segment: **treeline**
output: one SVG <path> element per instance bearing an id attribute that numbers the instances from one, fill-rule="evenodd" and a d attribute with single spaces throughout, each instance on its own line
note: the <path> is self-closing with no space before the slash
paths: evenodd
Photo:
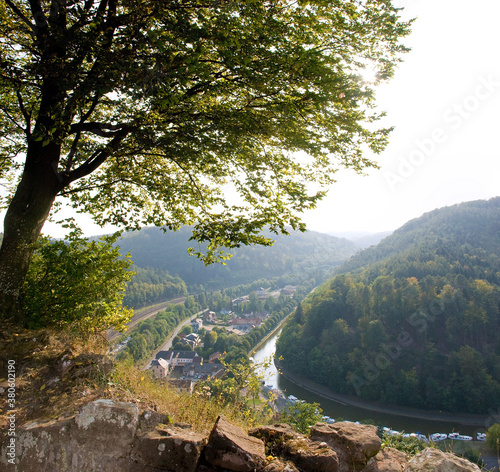
<path id="1" fill-rule="evenodd" d="M 486 276 L 491 277 L 490 268 L 498 264 L 498 251 L 500 228 L 499 218 L 500 208 L 500 196 L 486 201 L 482 200 L 464 203 L 435 210 L 407 223 L 377 245 L 360 252 L 336 269 L 336 273 L 363 272 L 372 279 L 378 275 L 377 263 L 383 262 L 385 273 L 392 273 L 396 276 L 405 276 L 410 271 L 418 271 L 408 276 L 427 276 L 430 270 L 436 275 L 447 273 L 461 273 L 468 277 L 484 278 L 482 264 L 487 272 Z M 471 269 L 470 262 L 479 263 L 479 271 Z M 458 257 L 463 261 L 456 267 L 454 261 Z M 498 284 L 499 280 L 495 278 L 494 283 Z M 446 267 L 439 266 L 444 263 Z"/>
<path id="2" fill-rule="evenodd" d="M 205 306 L 208 302 L 211 309 L 218 311 L 222 309 L 232 309 L 230 301 L 235 298 L 246 295 L 263 287 L 273 290 L 289 285 L 301 285 L 309 280 L 317 286 L 330 276 L 333 269 L 356 251 L 354 244 L 346 240 L 316 233 L 294 233 L 288 237 L 277 236 L 275 245 L 270 248 L 240 248 L 236 250 L 233 258 L 224 266 L 217 264 L 210 266 L 205 266 L 197 259 L 188 255 L 190 228 L 182 228 L 178 233 L 170 232 L 164 233 L 157 228 L 146 228 L 138 232 L 128 233 L 119 241 L 120 250 L 122 254 L 130 252 L 134 264 L 132 269 L 137 273 L 128 284 L 124 298 L 124 304 L 135 309 L 191 294 L 196 294 L 201 306 Z"/>
<path id="3" fill-rule="evenodd" d="M 162 345 L 181 322 L 195 315 L 199 310 L 199 306 L 192 297 L 188 297 L 183 304 L 170 305 L 163 311 L 159 312 L 156 316 L 140 322 L 134 329 L 130 335 L 131 337 L 126 346 L 117 356 L 117 360 L 125 360 L 129 359 L 135 362 L 143 360 L 152 355 L 154 351 Z M 122 338 L 126 337 L 123 334 Z"/>
<path id="4" fill-rule="evenodd" d="M 369 285 L 349 276 L 339 276 L 320 289 L 298 309 L 281 334 L 277 347 L 277 355 L 283 357 L 284 366 L 327 386 L 336 392 L 358 396 L 364 399 L 421 408 L 460 412 L 483 413 L 500 406 L 500 324 L 498 318 L 500 289 L 484 280 L 468 280 L 463 277 L 427 277 L 420 281 L 416 278 L 397 278 L 382 275 Z"/>
<path id="5" fill-rule="evenodd" d="M 169 300 L 180 297 L 187 296 L 187 288 L 185 282 L 178 277 L 172 277 L 166 270 L 155 268 L 141 268 L 133 265 L 132 269 L 136 274 L 127 286 L 124 298 L 124 305 L 136 308 L 142 307 Z"/>
<path id="6" fill-rule="evenodd" d="M 284 329 L 277 344 L 277 355 L 282 356 L 285 367 L 325 385 L 336 392 L 358 396 L 364 399 L 421 408 L 458 412 L 485 413 L 500 406 L 500 243 L 498 232 L 500 217 L 499 198 L 487 202 L 474 202 L 464 205 L 462 213 L 459 207 L 439 210 L 422 218 L 422 227 L 417 219 L 384 240 L 382 248 L 376 247 L 361 253 L 346 264 L 353 272 L 337 276 L 324 284 L 302 303 Z M 372 261 L 367 266 L 360 265 L 367 260 Z"/>

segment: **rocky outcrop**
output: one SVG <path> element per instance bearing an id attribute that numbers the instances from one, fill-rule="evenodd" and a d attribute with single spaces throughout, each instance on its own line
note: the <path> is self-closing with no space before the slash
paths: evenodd
<path id="1" fill-rule="evenodd" d="M 307 472 L 336 472 L 339 468 L 339 461 L 337 453 L 330 448 L 325 442 L 314 441 L 301 435 L 295 431 L 287 424 L 278 424 L 271 426 L 263 426 L 250 430 L 249 434 L 263 440 L 266 447 L 266 454 L 269 456 L 279 456 L 294 464 L 300 471 Z"/>
<path id="2" fill-rule="evenodd" d="M 479 467 L 465 459 L 456 456 L 450 453 L 445 453 L 439 450 L 431 448 L 428 448 L 413 457 L 409 462 L 404 472 L 480 472 Z"/>
<path id="3" fill-rule="evenodd" d="M 339 455 L 340 463 L 339 472 L 348 472 L 361 470 L 367 466 L 369 459 L 377 454 L 381 448 L 381 440 L 378 435 L 376 426 L 367 425 L 361 425 L 349 422 L 339 422 L 341 423 L 329 424 L 319 423 L 312 427 L 310 434 L 312 440 L 324 442 L 335 451 Z"/>
<path id="4" fill-rule="evenodd" d="M 194 432 L 188 429 L 175 426 L 171 428 L 159 428 L 140 437 L 134 442 L 131 457 L 133 465 L 129 469 L 134 472 L 158 471 L 158 470 L 175 472 L 179 471 L 186 472 L 195 472 L 202 452 L 207 441 L 205 435 Z"/>
<path id="5" fill-rule="evenodd" d="M 334 451 L 324 442 L 312 441 L 306 438 L 301 439 L 294 439 L 287 441 L 284 450 L 285 456 L 289 459 L 296 465 L 298 469 L 304 472 L 337 472 L 339 469 L 339 461 L 338 454 Z"/>
<path id="6" fill-rule="evenodd" d="M 375 456 L 370 459 L 367 466 L 362 472 L 403 472 L 407 464 L 406 454 L 396 449 L 389 447 L 383 449 Z"/>
<path id="7" fill-rule="evenodd" d="M 240 428 L 231 424 L 224 417 L 219 417 L 210 434 L 207 446 L 205 452 L 205 458 L 210 464 L 224 468 L 236 472 L 251 472 L 259 469 L 263 469 L 266 463 L 265 449 L 263 441 L 248 435 Z"/>
<path id="8" fill-rule="evenodd" d="M 112 467 L 127 467 L 128 457 L 134 439 L 139 417 L 139 411 L 136 405 L 128 403 L 121 403 L 108 400 L 98 400 L 84 406 L 78 415 L 59 421 L 53 421 L 45 423 L 31 423 L 19 429 L 16 440 L 16 448 L 17 470 L 21 472 L 40 470 L 49 471 L 112 470 Z"/>
<path id="9" fill-rule="evenodd" d="M 97 400 L 84 406 L 77 415 L 55 421 L 30 423 L 19 427 L 16 433 L 16 453 L 14 464 L 8 461 L 9 437 L 3 442 L 0 459 L 0 470 L 20 472 L 42 471 L 47 472 L 292 472 L 403 472 L 478 472 L 479 468 L 464 459 L 432 449 L 427 449 L 408 462 L 404 454 L 391 448 L 381 449 L 381 444 L 374 427 L 345 422 L 332 425 L 319 423 L 312 427 L 310 436 L 300 435 L 288 425 L 280 424 L 256 428 L 247 433 L 220 416 L 211 432 L 204 434 L 193 431 L 187 424 L 171 424 L 167 416 L 153 411 L 140 411 L 135 404 L 117 402 L 110 400 Z"/>

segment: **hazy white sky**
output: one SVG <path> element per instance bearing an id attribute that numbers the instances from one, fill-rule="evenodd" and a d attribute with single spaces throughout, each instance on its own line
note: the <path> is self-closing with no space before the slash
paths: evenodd
<path id="1" fill-rule="evenodd" d="M 308 214 L 305 219 L 310 229 L 326 232 L 349 231 L 380 231 L 396 229 L 407 221 L 435 208 L 470 200 L 488 198 L 500 195 L 500 32 L 497 22 L 500 17 L 500 0 L 480 0 L 473 2 L 462 0 L 402 0 L 397 3 L 405 7 L 404 18 L 416 17 L 412 34 L 405 42 L 412 50 L 399 67 L 393 80 L 379 89 L 377 96 L 382 109 L 388 112 L 387 123 L 396 127 L 386 150 L 377 159 L 382 168 L 363 177 L 350 172 L 339 174 L 337 183 L 333 186 L 328 196 L 315 211 Z"/>
<path id="2" fill-rule="evenodd" d="M 404 43 L 413 49 L 399 67 L 393 80 L 380 88 L 377 95 L 380 108 L 387 111 L 386 125 L 395 125 L 388 148 L 377 159 L 382 168 L 363 177 L 348 171 L 338 173 L 338 181 L 331 189 L 327 198 L 313 211 L 304 216 L 310 230 L 326 232 L 364 231 L 375 232 L 396 229 L 407 221 L 435 208 L 470 200 L 488 198 L 500 195 L 500 29 L 497 22 L 500 17 L 500 0 L 399 0 L 397 5 L 405 7 L 403 15 L 407 19 L 417 17 L 412 34 Z M 90 224 L 83 226 L 87 235 L 100 234 L 106 231 Z M 43 233 L 61 237 L 60 228 L 47 224 Z M 79 218 L 82 225 L 87 218 Z"/>

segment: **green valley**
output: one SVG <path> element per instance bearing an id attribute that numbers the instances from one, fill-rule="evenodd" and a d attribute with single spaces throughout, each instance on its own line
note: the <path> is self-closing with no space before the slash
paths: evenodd
<path id="1" fill-rule="evenodd" d="M 190 240 L 191 229 L 185 226 L 176 232 L 150 227 L 139 231 L 126 233 L 116 244 L 120 246 L 122 254 L 130 253 L 135 266 L 140 268 L 138 276 L 132 283 L 157 285 L 161 278 L 162 283 L 171 284 L 168 293 L 176 291 L 180 295 L 184 288 L 179 285 L 179 277 L 183 280 L 191 293 L 207 290 L 212 291 L 244 284 L 251 284 L 259 280 L 281 278 L 278 285 L 297 284 L 304 280 L 315 279 L 319 282 L 330 276 L 333 270 L 358 250 L 355 244 L 348 240 L 310 231 L 304 232 L 290 231 L 290 236 L 265 234 L 275 241 L 272 247 L 246 246 L 229 250 L 233 257 L 226 261 L 225 265 L 217 264 L 206 266 L 197 258 L 189 255 L 188 249 L 194 246 L 195 250 L 204 250 L 201 246 Z M 160 299 L 150 299 L 151 304 Z M 133 290 L 140 291 L 140 287 L 136 286 Z M 168 275 L 178 279 L 169 279 Z M 164 299 L 168 299 L 171 295 L 166 295 Z"/>

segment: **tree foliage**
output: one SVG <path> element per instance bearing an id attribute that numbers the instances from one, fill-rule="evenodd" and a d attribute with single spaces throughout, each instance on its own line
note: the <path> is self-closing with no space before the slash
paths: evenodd
<path id="1" fill-rule="evenodd" d="M 251 363 L 248 358 L 245 351 L 237 348 L 226 354 L 221 361 L 224 367 L 224 375 L 220 378 L 210 378 L 201 382 L 197 382 L 196 387 L 196 392 L 207 394 L 214 400 L 224 405 L 237 403 L 241 403 L 244 397 L 244 392 L 254 399 L 258 396 L 263 377 L 262 368 L 266 362 L 255 364 Z"/>
<path id="2" fill-rule="evenodd" d="M 169 300 L 187 295 L 187 288 L 185 282 L 178 277 L 171 277 L 167 271 L 159 269 L 153 269 L 148 267 L 144 268 L 134 265 L 133 268 L 135 275 L 132 280 L 128 283 L 124 299 L 124 304 L 137 308 Z"/>
<path id="3" fill-rule="evenodd" d="M 500 424 L 498 423 L 494 423 L 496 424 L 491 425 L 487 431 L 486 436 L 486 440 L 489 447 L 497 452 L 500 451 Z"/>
<path id="4" fill-rule="evenodd" d="M 309 428 L 317 423 L 322 421 L 322 411 L 318 403 L 297 402 L 286 406 L 280 414 L 280 421 L 290 424 L 292 427 L 304 434 L 309 434 L 310 430 Z"/>
<path id="5" fill-rule="evenodd" d="M 283 365 L 338 392 L 358 396 L 364 399 L 421 408 L 458 412 L 485 413 L 500 406 L 500 242 L 498 238 L 498 226 L 500 219 L 500 197 L 487 201 L 471 202 L 435 211 L 407 224 L 375 247 L 359 253 L 339 269 L 339 274 L 322 285 L 301 303 L 303 314 L 289 319 L 277 343 L 277 355 L 284 357 Z"/>
<path id="6" fill-rule="evenodd" d="M 47 238 L 42 238 L 37 244 L 31 266 L 26 279 L 24 304 L 27 315 L 27 323 L 32 327 L 72 328 L 83 333 L 104 330 L 111 327 L 122 330 L 132 315 L 132 310 L 122 306 L 122 302 L 126 285 L 135 274 L 129 270 L 132 261 L 120 256 L 118 249 L 113 247 L 118 235 L 104 236 L 96 242 L 78 238 L 69 242 L 59 241 L 51 241 Z"/>
<path id="7" fill-rule="evenodd" d="M 374 91 L 362 78 L 362 68 L 374 68 L 380 80 L 389 77 L 405 48 L 398 42 L 410 30 L 389 0 L 377 1 L 222 1 L 194 2 L 190 0 L 133 2 L 124 0 L 66 2 L 61 0 L 7 0 L 0 5 L 0 88 L 0 174 L 12 186 L 5 202 L 8 207 L 0 256 L 0 292 L 3 310 L 13 308 L 29 265 L 30 249 L 57 199 L 64 199 L 80 210 L 90 213 L 98 224 L 113 223 L 130 229 L 149 223 L 174 229 L 183 224 L 194 224 L 193 238 L 208 242 L 205 261 L 214 261 L 220 256 L 217 246 L 231 247 L 251 243 L 270 244 L 259 232 L 268 225 L 273 232 L 286 232 L 285 224 L 302 229 L 299 213 L 314 206 L 324 191 L 311 188 L 307 182 L 322 185 L 331 184 L 335 170 L 345 166 L 359 171 L 374 164 L 363 152 L 367 147 L 377 153 L 385 146 L 389 130 L 375 128 Z"/>

